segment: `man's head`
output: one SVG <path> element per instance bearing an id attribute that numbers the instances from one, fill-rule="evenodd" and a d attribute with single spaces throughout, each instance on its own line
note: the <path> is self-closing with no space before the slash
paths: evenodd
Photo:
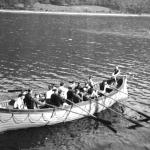
<path id="1" fill-rule="evenodd" d="M 114 68 L 118 70 L 119 67 L 117 66 Z"/>
<path id="2" fill-rule="evenodd" d="M 51 90 L 52 89 L 52 85 L 48 85 L 48 90 Z"/>
<path id="3" fill-rule="evenodd" d="M 28 93 L 32 93 L 32 89 L 28 89 Z"/>
<path id="4" fill-rule="evenodd" d="M 60 82 L 60 86 L 64 86 L 64 83 L 62 82 Z"/>

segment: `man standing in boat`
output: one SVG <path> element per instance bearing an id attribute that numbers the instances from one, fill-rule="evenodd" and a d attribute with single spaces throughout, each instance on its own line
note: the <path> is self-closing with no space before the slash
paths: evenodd
<path id="1" fill-rule="evenodd" d="M 112 76 L 115 80 L 116 81 L 117 76 L 120 75 L 120 71 L 118 66 L 116 66 L 113 73 L 112 72 Z"/>

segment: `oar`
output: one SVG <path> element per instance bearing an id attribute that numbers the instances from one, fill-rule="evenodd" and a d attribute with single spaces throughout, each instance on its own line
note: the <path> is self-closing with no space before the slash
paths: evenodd
<path id="1" fill-rule="evenodd" d="M 51 104 L 45 103 L 45 105 L 43 105 L 44 107 L 46 105 L 57 109 L 65 110 L 74 113 L 74 114 L 77 114 L 86 117 L 86 115 L 82 114 L 81 113 L 75 112 L 71 110 L 69 110 L 63 107 L 58 107 Z M 41 106 L 42 106 L 42 105 Z"/>
<path id="2" fill-rule="evenodd" d="M 122 114 L 112 109 L 107 107 L 104 105 L 100 103 L 97 103 L 100 105 L 106 108 L 119 115 L 123 118 L 129 121 L 130 122 L 134 123 L 135 124 L 142 127 L 143 125 L 136 121 L 126 117 Z"/>
<path id="3" fill-rule="evenodd" d="M 111 125 L 111 122 L 103 119 L 98 118 L 95 116 L 91 114 L 91 116 L 90 114 L 91 118 L 97 121 L 99 121 L 105 125 L 106 126 L 107 124 L 107 127 L 111 129 L 113 132 L 117 133 L 117 131 L 113 128 L 110 126 L 108 125 Z M 45 105 L 58 109 L 69 111 L 75 114 L 81 115 L 86 117 L 88 115 L 81 114 L 77 112 L 75 112 L 71 110 L 69 110 L 65 108 L 59 107 L 46 103 L 45 104 Z"/>
<path id="4" fill-rule="evenodd" d="M 148 103 L 143 102 L 139 101 L 135 100 L 137 101 L 134 101 L 128 100 L 128 102 L 132 102 L 137 103 L 148 106 L 150 106 L 150 104 Z"/>
<path id="5" fill-rule="evenodd" d="M 18 92 L 27 91 L 27 89 L 16 89 L 12 90 L 8 90 L 7 92 Z"/>
<path id="6" fill-rule="evenodd" d="M 150 119 L 150 116 L 144 113 L 133 108 L 129 106 L 117 101 L 119 103 L 122 105 L 125 105 L 123 106 L 127 107 L 141 115 L 149 119 Z M 116 88 L 113 89 L 120 91 L 118 92 L 121 92 L 125 94 L 126 94 L 128 93 L 124 93 L 125 92 L 119 90 Z M 110 98 L 110 97 L 109 96 L 109 98 Z M 115 101 L 115 100 L 114 99 L 114 101 Z"/>
<path id="7" fill-rule="evenodd" d="M 100 118 L 98 118 L 92 114 L 90 113 L 86 110 L 82 108 L 78 105 L 71 101 L 72 100 L 64 99 L 67 101 L 71 103 L 82 110 L 83 111 L 85 112 L 94 119 L 100 122 L 111 130 L 115 133 L 117 133 L 117 132 L 114 128 L 110 126 L 111 124 L 111 122 Z"/>

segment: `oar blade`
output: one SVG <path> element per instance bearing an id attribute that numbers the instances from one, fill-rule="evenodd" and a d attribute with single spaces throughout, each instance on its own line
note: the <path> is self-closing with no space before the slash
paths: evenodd
<path id="1" fill-rule="evenodd" d="M 137 120 L 140 122 L 148 122 L 150 119 L 148 118 L 143 119 Z"/>
<path id="2" fill-rule="evenodd" d="M 111 126 L 106 126 L 115 133 L 117 133 L 117 130 L 115 129 Z"/>
<path id="3" fill-rule="evenodd" d="M 146 114 L 139 111 L 136 111 L 137 113 L 149 119 L 150 119 L 150 116 L 149 116 Z"/>
<path id="4" fill-rule="evenodd" d="M 145 126 L 136 121 L 128 118 L 126 118 L 127 120 L 131 122 L 140 127 L 141 127 Z"/>
<path id="5" fill-rule="evenodd" d="M 112 125 L 111 121 L 106 120 L 101 118 L 99 118 L 93 115 L 88 116 L 96 121 L 98 121 L 102 123 L 102 124 L 111 125 Z"/>
<path id="6" fill-rule="evenodd" d="M 98 121 L 108 128 L 115 133 L 117 133 L 117 130 L 115 129 L 111 126 L 112 124 L 110 121 L 99 118 L 90 116 L 91 117 L 95 120 Z"/>
<path id="7" fill-rule="evenodd" d="M 96 120 L 103 123 L 104 124 L 108 125 L 112 125 L 112 123 L 110 121 L 99 118 L 96 118 Z"/>

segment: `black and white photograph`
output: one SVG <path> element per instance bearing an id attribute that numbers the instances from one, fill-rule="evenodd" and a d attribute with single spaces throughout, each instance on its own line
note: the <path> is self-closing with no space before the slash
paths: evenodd
<path id="1" fill-rule="evenodd" d="M 0 150 L 150 150 L 150 0 L 0 0 Z"/>

